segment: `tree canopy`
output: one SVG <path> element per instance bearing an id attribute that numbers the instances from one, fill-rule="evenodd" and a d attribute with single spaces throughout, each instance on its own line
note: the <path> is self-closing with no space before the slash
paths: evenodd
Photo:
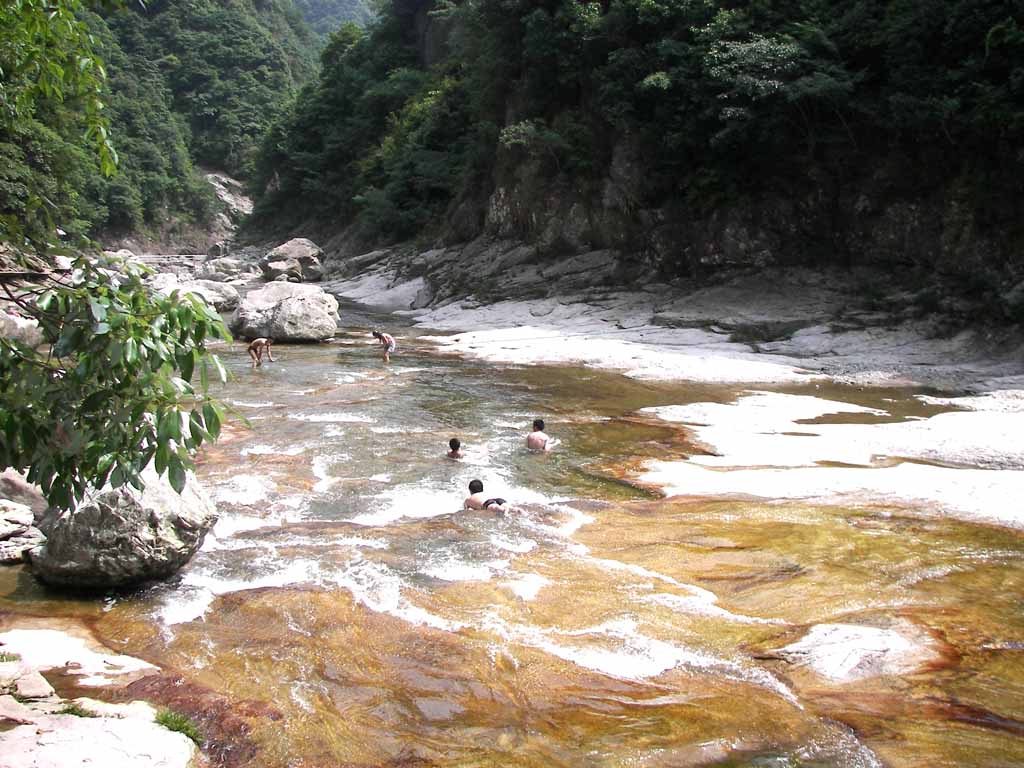
<path id="1" fill-rule="evenodd" d="M 178 491 L 182 489 L 192 450 L 219 433 L 222 407 L 205 396 L 210 370 L 223 379 L 224 373 L 215 356 L 208 354 L 208 342 L 228 335 L 216 312 L 194 296 L 156 295 L 144 284 L 147 268 L 99 254 L 78 234 L 73 217 L 85 142 L 105 176 L 114 176 L 117 160 L 104 111 L 106 69 L 95 50 L 96 40 L 83 19 L 89 10 L 83 0 L 21 0 L 0 9 L 0 67 L 4 74 L 0 103 L 0 150 L 20 164 L 34 163 L 43 173 L 22 172 L 16 167 L 0 177 L 0 192 L 21 205 L 6 204 L 0 224 L 0 285 L 6 298 L 1 311 L 37 321 L 42 345 L 0 336 L 0 467 L 27 471 L 29 480 L 39 483 L 52 505 L 72 507 L 89 486 L 141 484 L 140 473 L 152 461 Z M 70 143 L 76 128 L 82 131 L 79 145 Z"/>

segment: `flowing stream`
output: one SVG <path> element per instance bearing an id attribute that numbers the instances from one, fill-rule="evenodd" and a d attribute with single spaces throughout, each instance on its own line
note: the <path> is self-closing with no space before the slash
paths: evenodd
<path id="1" fill-rule="evenodd" d="M 342 310 L 349 327 L 331 344 L 275 347 L 276 362 L 252 371 L 242 343 L 222 351 L 233 378 L 220 395 L 238 411 L 220 442 L 201 455 L 197 472 L 216 500 L 222 518 L 195 561 L 170 582 L 100 601 L 60 597 L 42 590 L 22 568 L 0 570 L 0 612 L 85 619 L 108 646 L 157 663 L 192 687 L 221 695 L 246 745 L 222 744 L 222 763 L 257 766 L 877 766 L 1006 766 L 1024 763 L 1024 539 L 1019 532 L 944 519 L 909 516 L 890 506 L 839 507 L 804 503 L 682 498 L 666 501 L 628 481 L 644 459 L 681 457 L 698 450 L 682 428 L 638 413 L 640 407 L 734 400 L 738 387 L 638 382 L 610 373 L 575 368 L 494 366 L 447 356 L 397 323 L 351 307 Z M 916 625 L 932 640 L 933 660 L 910 673 L 837 683 L 778 657 L 777 649 L 804 636 L 811 625 L 837 622 Z M 830 388 L 829 397 L 884 409 L 894 421 L 937 412 L 905 391 Z M 458 511 L 474 477 L 521 509 L 507 516 Z M 529 454 L 523 438 L 537 415 L 563 443 L 551 454 Z M 366 330 L 380 322 L 399 336 L 399 351 L 386 366 Z M 468 455 L 459 462 L 444 457 L 449 437 L 461 437 Z"/>

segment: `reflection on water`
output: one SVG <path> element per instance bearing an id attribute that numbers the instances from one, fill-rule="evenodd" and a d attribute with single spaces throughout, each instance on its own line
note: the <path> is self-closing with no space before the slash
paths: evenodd
<path id="1" fill-rule="evenodd" d="M 901 517 L 888 508 L 854 510 L 734 501 L 661 501 L 619 479 L 641 459 L 678 457 L 700 451 L 681 428 L 637 416 L 640 407 L 733 400 L 728 388 L 654 384 L 587 370 L 498 368 L 438 355 L 430 346 L 400 332 L 400 352 L 385 366 L 368 334 L 351 332 L 331 344 L 280 348 L 276 362 L 251 371 L 241 344 L 223 354 L 234 376 L 222 395 L 243 418 L 201 457 L 199 472 L 223 516 L 196 560 L 173 581 L 103 602 L 66 600 L 46 594 L 19 569 L 0 571 L 0 609 L 83 617 L 117 650 L 142 656 L 234 701 L 263 701 L 277 716 L 244 711 L 247 765 L 632 766 L 749 765 L 769 766 L 1008 765 L 1024 761 L 1024 639 L 1022 541 L 1018 533 L 954 522 Z M 910 621 L 934 638 L 942 660 L 914 674 L 837 684 L 780 659 L 773 650 L 801 636 L 810 624 Z M 834 388 L 828 395 L 903 418 L 936 412 L 902 392 L 848 392 Z M 470 479 L 521 508 L 506 517 L 459 511 Z M 537 415 L 564 444 L 542 456 L 524 451 L 525 431 Z M 468 457 L 456 463 L 443 457 L 449 437 L 461 437 Z"/>

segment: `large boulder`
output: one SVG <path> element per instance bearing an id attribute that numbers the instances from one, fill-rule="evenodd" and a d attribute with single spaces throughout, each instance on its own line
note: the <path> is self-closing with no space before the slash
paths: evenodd
<path id="1" fill-rule="evenodd" d="M 37 523 L 47 537 L 46 543 L 28 552 L 33 574 L 46 583 L 79 590 L 102 590 L 122 587 L 170 576 L 184 565 L 198 550 L 217 517 L 213 502 L 191 472 L 181 496 L 174 491 L 167 480 L 150 467 L 142 473 L 146 489 L 140 492 L 129 486 L 116 489 L 106 488 L 89 492 L 74 511 L 48 511 Z"/>
<path id="2" fill-rule="evenodd" d="M 317 286 L 280 282 L 275 282 L 262 289 L 248 293 L 239 306 L 230 324 L 232 331 L 238 336 L 247 338 L 268 337 L 278 341 L 319 341 L 332 338 L 337 328 L 338 320 L 338 303 L 336 299 Z"/>
<path id="3" fill-rule="evenodd" d="M 238 305 L 240 299 L 238 291 L 233 286 L 220 282 L 205 280 L 194 280 L 182 283 L 180 287 L 182 291 L 201 296 L 205 301 L 219 312 L 233 311 Z"/>
<path id="4" fill-rule="evenodd" d="M 222 257 L 208 260 L 197 267 L 195 275 L 197 279 L 219 282 L 253 279 L 259 277 L 259 272 L 254 265 L 248 264 L 239 259 L 228 257 Z"/>
<path id="5" fill-rule="evenodd" d="M 267 281 L 273 281 L 285 274 L 290 281 L 294 276 L 297 282 L 319 282 L 323 277 L 324 272 L 321 259 L 323 255 L 322 249 L 307 238 L 295 238 L 269 251 L 260 261 L 260 266 Z"/>
<path id="6" fill-rule="evenodd" d="M 149 279 L 149 285 L 156 292 L 167 295 L 176 290 L 183 294 L 190 293 L 200 297 L 208 304 L 220 312 L 233 311 L 239 303 L 239 292 L 232 286 L 222 282 L 200 279 L 183 281 L 176 275 L 172 273 L 159 273 Z"/>

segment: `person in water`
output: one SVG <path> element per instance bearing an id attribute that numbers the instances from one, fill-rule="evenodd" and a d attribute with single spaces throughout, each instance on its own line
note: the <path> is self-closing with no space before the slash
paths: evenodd
<path id="1" fill-rule="evenodd" d="M 508 512 L 511 508 L 505 500 L 497 497 L 485 499 L 484 489 L 482 481 L 478 479 L 474 479 L 469 484 L 470 495 L 464 501 L 463 509 L 484 510 L 490 510 L 502 513 Z"/>
<path id="2" fill-rule="evenodd" d="M 455 459 L 459 459 L 464 458 L 465 454 L 461 451 L 461 441 L 457 438 L 453 437 L 449 442 L 449 450 L 446 454 L 448 458 Z"/>
<path id="3" fill-rule="evenodd" d="M 261 337 L 253 340 L 248 346 L 248 353 L 252 360 L 252 367 L 254 368 L 262 366 L 263 353 L 266 352 L 269 362 L 274 362 L 272 355 L 271 346 L 274 341 L 270 338 Z"/>
<path id="4" fill-rule="evenodd" d="M 537 451 L 549 451 L 560 442 L 556 439 L 550 438 L 544 431 L 545 427 L 545 423 L 543 419 L 538 418 L 533 421 L 533 427 L 526 439 L 527 446 L 530 450 Z"/>
<path id="5" fill-rule="evenodd" d="M 389 363 L 390 353 L 395 351 L 396 347 L 396 343 L 394 337 L 388 334 L 378 330 L 374 330 L 372 334 L 378 341 L 383 348 L 383 361 Z"/>

